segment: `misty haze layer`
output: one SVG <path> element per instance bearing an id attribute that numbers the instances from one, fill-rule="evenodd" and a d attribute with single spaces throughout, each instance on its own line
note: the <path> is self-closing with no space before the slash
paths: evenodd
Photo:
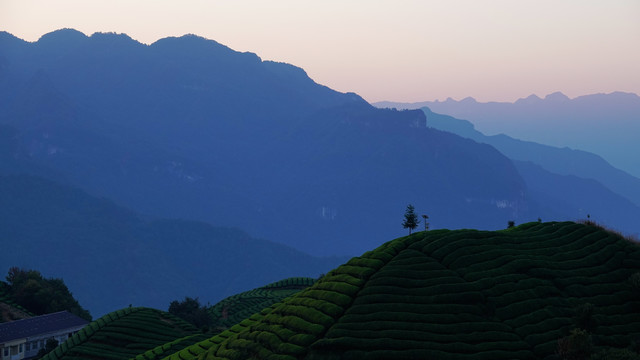
<path id="1" fill-rule="evenodd" d="M 640 151 L 638 136 L 640 132 L 640 96 L 630 93 L 615 92 L 608 94 L 598 94 L 583 96 L 571 99 L 561 93 L 554 93 L 542 98 L 532 95 L 513 103 L 499 102 L 482 103 L 469 98 L 458 101 L 451 99 L 441 102 L 424 102 L 409 104 L 382 102 L 376 105 L 403 108 L 418 108 L 426 106 L 435 112 L 471 121 L 479 130 L 488 135 L 505 134 L 516 138 L 559 147 L 567 147 L 592 152 L 601 156 L 614 166 L 640 178 L 640 159 L 636 156 Z"/>

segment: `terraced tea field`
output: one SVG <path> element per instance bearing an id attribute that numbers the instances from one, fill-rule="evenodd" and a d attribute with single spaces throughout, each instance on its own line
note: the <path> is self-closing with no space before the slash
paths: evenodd
<path id="1" fill-rule="evenodd" d="M 266 308 L 244 320 L 219 334 L 195 344 L 164 358 L 166 360 L 193 360 L 202 358 L 209 349 L 216 348 L 223 342 L 232 337 L 248 329 L 259 321 L 263 319 L 265 315 L 272 311 L 278 304 L 275 304 L 267 308 Z M 136 358 L 136 360 L 145 360 L 140 358 Z"/>
<path id="2" fill-rule="evenodd" d="M 219 343 L 210 345 L 202 359 L 399 359 L 403 358 L 470 359 L 539 359 L 555 354 L 559 339 L 580 325 L 579 310 L 587 304 L 593 305 L 591 336 L 596 349 L 625 348 L 640 336 L 640 293 L 629 284 L 630 276 L 640 271 L 640 246 L 594 226 L 566 222 L 562 223 L 532 223 L 497 232 L 466 230 L 437 230 L 394 240 L 333 270 L 313 286 L 287 299 L 253 323 Z"/>
<path id="3" fill-rule="evenodd" d="M 215 305 L 209 310 L 214 320 L 214 327 L 225 329 L 239 323 L 243 320 L 260 311 L 314 284 L 316 279 L 303 277 L 295 277 L 286 279 L 235 295 L 224 299 Z"/>
<path id="4" fill-rule="evenodd" d="M 165 352 L 171 348 L 176 339 L 182 339 L 199 334 L 193 326 L 165 312 L 148 308 L 126 308 L 108 314 L 92 322 L 44 357 L 43 360 L 101 359 L 128 359 L 160 346 Z M 201 339 L 195 339 L 174 350 L 176 351 Z"/>
<path id="5" fill-rule="evenodd" d="M 243 317 L 226 330 L 214 336 L 200 334 L 191 326 L 160 311 L 142 308 L 124 309 L 97 320 L 48 355 L 46 359 L 118 359 L 155 360 L 328 359 L 544 359 L 557 353 L 558 341 L 578 327 L 587 330 L 596 351 L 627 348 L 640 338 L 640 287 L 629 280 L 640 275 L 640 245 L 593 225 L 566 223 L 530 223 L 502 231 L 440 230 L 419 233 L 391 241 L 331 271 L 320 280 L 301 278 L 289 279 L 225 299 L 212 309 L 224 327 Z"/>
<path id="6" fill-rule="evenodd" d="M 268 311 L 272 305 L 312 285 L 316 280 L 311 278 L 298 277 L 285 279 L 268 285 L 226 298 L 211 308 L 210 312 L 217 320 L 215 327 L 229 329 L 213 337 L 201 333 L 189 324 L 165 312 L 146 308 L 127 308 L 113 312 L 95 321 L 47 355 L 47 359 L 120 359 L 153 360 L 168 357 L 175 359 L 193 359 L 210 347 L 241 331 L 260 318 L 260 312 Z"/>

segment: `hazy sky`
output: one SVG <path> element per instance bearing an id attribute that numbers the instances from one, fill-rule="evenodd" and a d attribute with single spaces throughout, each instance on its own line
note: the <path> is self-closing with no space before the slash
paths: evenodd
<path id="1" fill-rule="evenodd" d="M 491 1 L 469 0 L 249 0 L 0 0 L 0 28 L 28 41 L 36 41 L 41 35 L 60 28 L 74 28 L 89 35 L 95 32 L 126 33 L 140 42 L 151 43 L 162 37 L 191 33 L 215 40 L 236 50 L 254 52 L 264 59 L 286 62 L 302 67 L 315 81 L 340 91 L 354 91 L 368 100 L 419 101 L 471 96 L 481 101 L 511 101 L 536 93 L 539 97 L 559 90 L 572 97 L 591 93 L 621 91 L 640 93 L 640 0 L 499 0 Z"/>

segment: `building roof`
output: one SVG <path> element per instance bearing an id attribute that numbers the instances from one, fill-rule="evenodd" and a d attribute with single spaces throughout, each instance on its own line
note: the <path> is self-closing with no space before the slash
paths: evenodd
<path id="1" fill-rule="evenodd" d="M 0 343 L 22 338 L 32 337 L 37 335 L 51 333 L 88 324 L 88 321 L 77 316 L 67 311 L 53 313 L 39 316 L 5 323 L 0 323 Z"/>

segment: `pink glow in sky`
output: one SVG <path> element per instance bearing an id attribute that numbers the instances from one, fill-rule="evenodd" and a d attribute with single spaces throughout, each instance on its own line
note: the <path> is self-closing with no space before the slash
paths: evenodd
<path id="1" fill-rule="evenodd" d="M 95 32 L 125 33 L 143 43 L 151 43 L 160 38 L 191 33 L 215 40 L 235 50 L 254 52 L 264 59 L 286 62 L 302 67 L 315 81 L 340 91 L 354 91 L 371 102 L 386 100 L 409 102 L 471 96 L 480 101 L 511 101 L 536 93 L 539 97 L 559 90 L 571 97 L 592 93 L 620 91 L 640 93 L 640 0 L 517 0 L 480 1 L 476 0 L 315 0 L 223 0 L 0 0 L 0 29 L 29 41 L 35 41 L 44 34 L 60 28 L 74 28 L 89 35 Z"/>

